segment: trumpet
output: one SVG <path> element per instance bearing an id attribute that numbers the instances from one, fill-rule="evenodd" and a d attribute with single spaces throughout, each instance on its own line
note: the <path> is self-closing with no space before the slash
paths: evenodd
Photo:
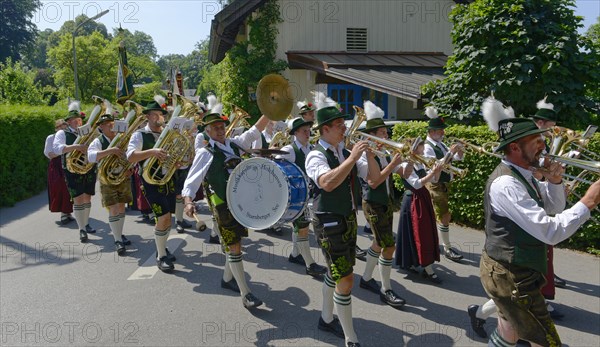
<path id="1" fill-rule="evenodd" d="M 476 152 L 496 157 L 497 158 L 501 159 L 504 157 L 500 154 L 493 151 L 498 146 L 499 142 L 491 142 L 485 143 L 480 146 L 475 145 L 468 142 L 464 140 L 456 138 L 452 138 L 454 142 L 460 144 L 464 148 L 468 148 Z"/>
<path id="2" fill-rule="evenodd" d="M 355 130 L 351 135 L 347 137 L 347 141 L 353 145 L 358 142 L 363 140 L 369 142 L 369 146 L 371 151 L 375 154 L 382 157 L 389 156 L 396 154 L 399 154 L 406 158 L 410 150 L 410 146 L 400 143 L 385 139 L 359 131 Z"/>
<path id="3" fill-rule="evenodd" d="M 353 139 L 353 136 L 362 122 L 366 121 L 366 115 L 362 107 L 354 106 L 353 107 L 355 111 L 355 115 L 351 124 L 349 128 L 347 129 L 346 134 L 345 147 L 350 147 L 351 144 L 353 144 L 352 141 L 357 139 Z M 353 142 L 357 142 L 359 141 L 355 141 Z"/>
<path id="4" fill-rule="evenodd" d="M 556 155 L 550 154 L 546 154 L 541 157 L 563 164 L 589 171 L 591 172 L 600 173 L 600 161 L 594 161 L 572 158 Z"/>

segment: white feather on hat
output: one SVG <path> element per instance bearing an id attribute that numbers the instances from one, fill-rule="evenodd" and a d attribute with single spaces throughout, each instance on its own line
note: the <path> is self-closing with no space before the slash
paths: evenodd
<path id="1" fill-rule="evenodd" d="M 81 101 L 75 100 L 71 102 L 70 102 L 68 107 L 68 111 L 75 111 L 80 112 L 81 110 L 80 102 Z"/>
<path id="2" fill-rule="evenodd" d="M 223 107 L 223 103 L 219 103 L 218 98 L 213 94 L 207 95 L 209 113 L 215 113 L 222 114 Z"/>
<path id="3" fill-rule="evenodd" d="M 106 99 L 104 99 L 103 103 L 105 106 L 105 110 L 104 114 L 106 115 L 107 114 L 112 116 L 113 114 L 113 108 L 111 102 Z"/>
<path id="4" fill-rule="evenodd" d="M 322 92 L 315 91 L 314 94 L 315 99 L 314 99 L 317 110 L 319 110 L 328 107 L 332 107 L 332 106 L 337 108 L 337 102 L 336 102 L 332 99 L 328 97 Z"/>
<path id="5" fill-rule="evenodd" d="M 379 107 L 377 106 L 372 102 L 368 100 L 364 102 L 364 109 L 367 119 L 366 117 L 367 120 L 378 119 L 383 119 L 384 115 L 384 111 Z"/>
<path id="6" fill-rule="evenodd" d="M 548 109 L 554 111 L 554 105 L 551 103 L 547 103 L 546 98 L 547 100 L 547 96 L 542 99 L 543 100 L 538 101 L 536 105 L 538 109 Z"/>
<path id="7" fill-rule="evenodd" d="M 511 107 L 505 108 L 501 102 L 496 99 L 492 96 L 486 98 L 482 105 L 482 111 L 484 120 L 487 122 L 488 126 L 492 131 L 497 132 L 499 128 L 498 123 L 502 120 L 514 118 L 514 111 Z"/>
<path id="8" fill-rule="evenodd" d="M 431 119 L 435 119 L 439 117 L 438 111 L 432 106 L 428 106 L 427 108 L 426 106 L 425 112 L 426 116 Z"/>
<path id="9" fill-rule="evenodd" d="M 196 103 L 196 106 L 200 109 L 201 109 L 202 112 L 205 112 L 207 109 L 206 105 L 202 102 L 200 102 L 200 101 Z"/>
<path id="10" fill-rule="evenodd" d="M 161 105 L 164 105 L 166 101 L 165 97 L 159 94 L 158 94 L 154 96 L 154 100 L 162 107 L 164 107 Z"/>
<path id="11" fill-rule="evenodd" d="M 302 109 L 302 107 L 306 106 L 307 102 L 306 100 L 304 101 L 298 101 L 297 104 L 298 109 Z"/>

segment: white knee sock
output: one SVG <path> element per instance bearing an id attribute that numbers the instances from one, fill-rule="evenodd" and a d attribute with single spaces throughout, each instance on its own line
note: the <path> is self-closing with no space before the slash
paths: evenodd
<path id="1" fill-rule="evenodd" d="M 383 254 L 382 256 L 381 254 L 378 260 L 380 276 L 381 276 L 381 292 L 384 293 L 388 290 L 391 290 L 390 276 L 392 265 L 392 259 L 387 259 L 383 258 Z"/>
<path id="2" fill-rule="evenodd" d="M 117 241 L 121 241 L 121 235 L 122 233 L 120 228 L 119 227 L 120 215 L 115 215 L 117 216 L 109 216 L 109 225 L 113 234 L 114 240 Z"/>
<path id="3" fill-rule="evenodd" d="M 85 230 L 85 225 L 87 224 L 83 224 L 85 217 L 85 206 L 86 205 L 83 204 L 79 205 L 74 205 L 73 208 L 74 211 L 73 214 L 79 229 L 81 230 Z"/>
<path id="4" fill-rule="evenodd" d="M 184 202 L 183 198 L 176 198 L 175 211 L 175 218 L 177 222 L 179 222 L 183 221 L 184 203 Z"/>
<path id="5" fill-rule="evenodd" d="M 292 241 L 293 247 L 291 253 L 291 254 L 293 257 L 297 257 L 300 252 L 298 245 L 298 234 L 295 230 L 293 233 L 292 231 Z"/>
<path id="6" fill-rule="evenodd" d="M 84 227 L 88 225 L 89 223 L 89 218 L 91 207 L 91 202 L 89 203 L 85 203 L 84 206 L 84 213 L 85 211 L 83 223 Z"/>
<path id="7" fill-rule="evenodd" d="M 309 236 L 303 237 L 298 236 L 298 240 L 297 245 L 299 252 L 303 257 L 305 261 L 306 266 L 308 266 L 311 264 L 315 263 L 315 260 L 314 260 L 310 251 L 310 247 L 308 237 Z"/>
<path id="8" fill-rule="evenodd" d="M 229 260 L 229 257 L 226 253 L 225 259 L 225 263 L 223 277 L 222 277 L 225 282 L 227 282 L 231 281 L 233 277 L 233 273 L 232 273 Z"/>
<path id="9" fill-rule="evenodd" d="M 485 304 L 479 306 L 478 309 L 476 313 L 476 317 L 484 320 L 491 316 L 491 315 L 497 311 L 497 308 L 495 302 L 491 299 L 484 303 Z"/>
<path id="10" fill-rule="evenodd" d="M 446 251 L 450 248 L 449 231 L 449 226 L 445 226 L 440 224 L 438 226 L 438 232 L 439 238 L 442 242 L 445 251 Z"/>
<path id="11" fill-rule="evenodd" d="M 365 269 L 362 277 L 364 281 L 369 281 L 372 277 L 373 272 L 376 265 L 377 265 L 378 259 L 380 255 L 369 247 L 368 251 L 367 252 L 367 259 Z"/>
<path id="12" fill-rule="evenodd" d="M 351 294 L 345 295 L 334 292 L 334 301 L 339 320 L 343 329 L 345 337 L 345 342 L 358 342 L 358 340 L 353 326 L 352 309 L 352 305 Z"/>
<path id="13" fill-rule="evenodd" d="M 159 259 L 166 255 L 166 245 L 170 230 L 170 227 L 166 228 L 168 229 L 162 231 L 155 229 L 155 239 L 157 250 L 158 257 Z"/>
<path id="14" fill-rule="evenodd" d="M 334 302 L 333 298 L 335 287 L 335 283 L 328 273 L 324 277 L 322 289 L 323 300 L 321 317 L 325 323 L 329 323 L 333 320 L 333 316 Z"/>
<path id="15" fill-rule="evenodd" d="M 237 283 L 240 291 L 242 297 L 251 292 L 250 291 L 245 278 L 245 274 L 243 266 L 242 255 L 241 253 L 236 255 L 227 253 L 227 255 L 229 258 L 229 265 L 234 278 L 235 278 Z"/>
<path id="16" fill-rule="evenodd" d="M 119 216 L 119 229 L 122 236 L 122 233 L 124 228 L 125 218 L 126 214 L 125 213 L 121 213 Z"/>

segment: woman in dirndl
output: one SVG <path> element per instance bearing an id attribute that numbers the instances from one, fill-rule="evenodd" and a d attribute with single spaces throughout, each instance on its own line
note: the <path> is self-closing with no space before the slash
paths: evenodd
<path id="1" fill-rule="evenodd" d="M 47 172 L 48 194 L 48 200 L 49 210 L 52 212 L 61 212 L 61 218 L 60 223 L 64 225 L 75 220 L 71 214 L 73 211 L 73 205 L 68 191 L 62 166 L 62 156 L 53 152 L 53 143 L 55 134 L 51 134 L 46 138 L 44 150 L 44 155 L 50 159 Z M 62 130 L 67 128 L 67 123 L 62 119 L 60 119 L 55 121 L 55 132 Z"/>

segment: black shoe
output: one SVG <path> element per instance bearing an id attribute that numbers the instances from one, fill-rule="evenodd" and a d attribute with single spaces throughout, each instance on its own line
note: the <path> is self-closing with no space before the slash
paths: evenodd
<path id="1" fill-rule="evenodd" d="M 373 234 L 372 229 L 369 227 L 365 225 L 363 228 L 363 232 L 367 234 Z"/>
<path id="2" fill-rule="evenodd" d="M 361 346 L 360 343 L 356 342 L 348 342 L 346 346 L 349 347 L 359 347 Z"/>
<path id="3" fill-rule="evenodd" d="M 405 300 L 401 298 L 395 293 L 394 294 L 393 290 L 389 289 L 384 293 L 380 293 L 380 297 L 381 301 L 392 307 L 396 308 L 400 308 L 406 304 Z"/>
<path id="4" fill-rule="evenodd" d="M 61 225 L 65 225 L 75 220 L 72 216 L 68 215 L 64 215 L 62 216 L 61 217 L 61 222 L 60 220 Z"/>
<path id="5" fill-rule="evenodd" d="M 303 265 L 306 266 L 305 261 L 300 253 L 295 258 L 291 253 L 288 258 L 288 261 L 292 263 Z"/>
<path id="6" fill-rule="evenodd" d="M 531 347 L 531 343 L 527 341 L 519 339 L 516 343 L 515 346 L 516 347 Z"/>
<path id="7" fill-rule="evenodd" d="M 482 319 L 476 317 L 476 313 L 479 307 L 479 305 L 469 305 L 468 308 L 468 314 L 470 318 L 471 326 L 473 330 L 479 337 L 483 338 L 487 338 L 488 335 L 483 327 L 486 321 Z"/>
<path id="8" fill-rule="evenodd" d="M 442 282 L 442 281 L 435 273 L 433 274 L 429 274 L 424 270 L 421 274 L 422 277 L 427 280 L 435 284 L 441 284 Z"/>
<path id="9" fill-rule="evenodd" d="M 185 229 L 178 223 L 180 222 L 177 222 L 176 227 L 176 229 L 177 233 L 182 234 L 180 233 L 185 233 Z"/>
<path id="10" fill-rule="evenodd" d="M 86 231 L 84 230 L 80 230 L 80 242 L 82 243 L 86 243 L 88 240 L 88 236 Z"/>
<path id="11" fill-rule="evenodd" d="M 220 244 L 219 238 L 216 234 L 215 236 L 211 235 L 210 234 L 209 240 L 208 242 L 212 244 Z"/>
<path id="12" fill-rule="evenodd" d="M 121 256 L 125 255 L 126 251 L 126 249 L 123 242 L 119 241 L 115 241 L 115 245 L 116 251 L 119 256 Z"/>
<path id="13" fill-rule="evenodd" d="M 96 230 L 93 228 L 88 224 L 85 227 L 85 231 L 90 234 L 92 234 L 96 233 Z"/>
<path id="14" fill-rule="evenodd" d="M 549 311 L 549 313 L 551 318 L 557 320 L 559 320 L 563 318 L 564 316 L 564 314 L 559 311 L 555 309 L 551 311 Z"/>
<path id="15" fill-rule="evenodd" d="M 380 292 L 380 287 L 374 279 L 372 277 L 369 281 L 365 281 L 361 276 L 359 287 L 360 285 L 360 288 L 366 289 L 375 293 L 379 294 Z"/>
<path id="16" fill-rule="evenodd" d="M 222 279 L 221 280 L 221 288 L 228 289 L 238 293 L 240 293 L 240 290 L 238 285 L 234 278 L 233 277 L 230 281 L 226 282 Z"/>
<path id="17" fill-rule="evenodd" d="M 247 309 L 249 309 L 257 307 L 263 304 L 263 302 L 252 294 L 253 293 L 248 293 L 247 295 L 242 298 L 243 304 L 243 306 Z"/>
<path id="18" fill-rule="evenodd" d="M 131 241 L 124 236 L 126 235 L 122 235 L 121 238 L 123 245 L 131 245 Z"/>
<path id="19" fill-rule="evenodd" d="M 150 215 L 144 214 L 142 216 L 142 221 L 146 223 L 151 225 L 155 225 L 156 223 L 156 222 L 155 218 L 148 216 Z"/>
<path id="20" fill-rule="evenodd" d="M 164 256 L 157 260 L 157 266 L 161 271 L 166 272 L 170 272 L 174 269 L 174 265 L 173 264 L 167 257 L 168 256 Z"/>
<path id="21" fill-rule="evenodd" d="M 313 263 L 306 267 L 306 274 L 310 275 L 314 277 L 320 277 L 324 275 L 327 271 L 327 268 L 316 263 Z"/>
<path id="22" fill-rule="evenodd" d="M 367 252 L 359 247 L 360 246 L 356 245 L 355 250 L 355 254 L 356 258 L 362 260 L 362 261 L 366 261 L 366 256 Z"/>
<path id="23" fill-rule="evenodd" d="M 268 229 L 267 230 L 267 231 L 279 236 L 283 235 L 283 228 L 280 226 L 275 226 L 277 227 L 272 227 Z"/>
<path id="24" fill-rule="evenodd" d="M 192 227 L 192 224 L 188 222 L 188 221 L 184 219 L 185 220 L 179 221 L 178 220 L 177 224 L 182 226 L 184 228 L 188 229 Z"/>
<path id="25" fill-rule="evenodd" d="M 329 323 L 324 322 L 324 321 L 321 316 L 319 319 L 318 325 L 318 329 L 324 331 L 330 332 L 334 334 L 336 336 L 340 338 L 344 339 L 345 337 L 342 326 L 341 325 L 338 319 L 338 318 L 333 317 L 335 318 Z"/>
<path id="26" fill-rule="evenodd" d="M 445 257 L 450 260 L 456 262 L 458 262 L 463 259 L 463 256 L 454 249 L 453 248 L 449 248 L 446 252 L 445 250 Z"/>
<path id="27" fill-rule="evenodd" d="M 563 279 L 559 277 L 555 274 L 554 277 L 554 283 L 555 287 L 560 288 L 566 288 L 566 281 Z"/>
<path id="28" fill-rule="evenodd" d="M 166 255 L 167 259 L 172 262 L 175 262 L 176 261 L 176 257 L 172 254 L 170 252 L 167 247 L 166 249 L 165 247 Z"/>

